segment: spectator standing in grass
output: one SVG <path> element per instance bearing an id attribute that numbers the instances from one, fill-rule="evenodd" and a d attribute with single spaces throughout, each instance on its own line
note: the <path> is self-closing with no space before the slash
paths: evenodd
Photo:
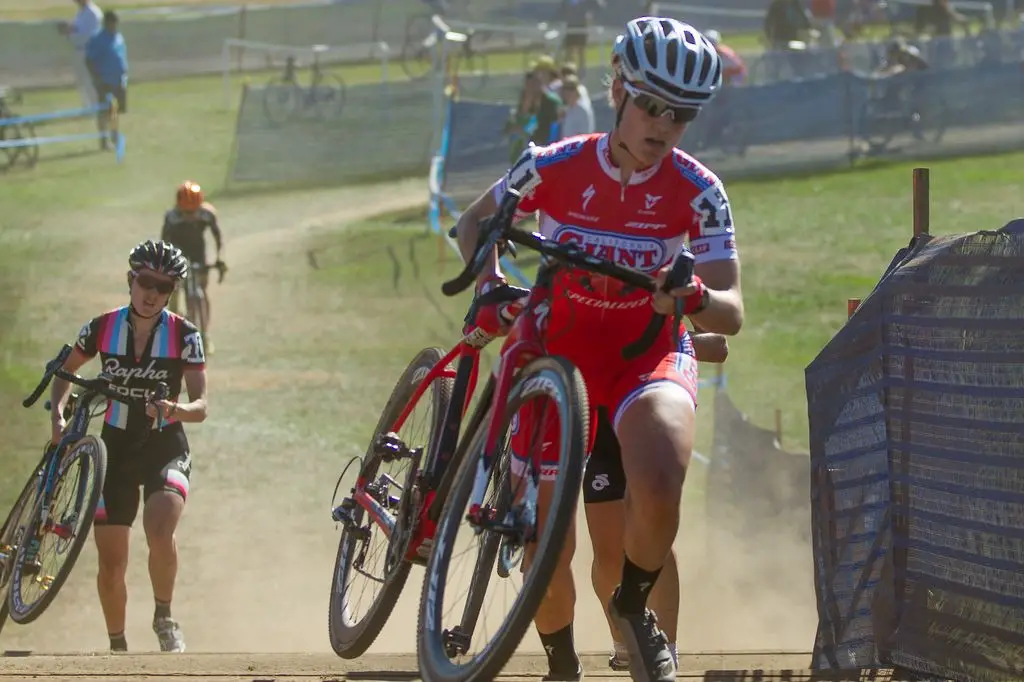
<path id="1" fill-rule="evenodd" d="M 109 94 L 116 100 L 118 116 L 126 111 L 128 65 L 125 41 L 118 29 L 119 20 L 115 11 L 108 11 L 103 15 L 103 29 L 89 40 L 86 50 L 86 60 L 98 101 L 104 102 Z M 109 127 L 111 111 L 107 109 L 98 113 L 98 128 L 101 133 L 106 133 Z M 108 149 L 108 135 L 101 137 L 101 148 Z M 110 140 L 117 144 L 118 131 L 114 130 L 109 136 Z"/>
<path id="2" fill-rule="evenodd" d="M 562 78 L 560 91 L 564 106 L 564 110 L 560 133 L 562 138 L 593 133 L 595 128 L 594 114 L 589 100 L 584 99 L 581 92 L 581 87 L 585 92 L 585 87 L 581 85 L 577 76 L 570 74 Z"/>
<path id="3" fill-rule="evenodd" d="M 560 79 L 563 80 L 569 76 L 576 76 L 578 83 L 577 87 L 582 101 L 586 102 L 588 106 L 591 100 L 589 93 L 586 87 L 581 81 L 577 66 L 572 62 L 564 62 L 559 70 Z"/>
<path id="4" fill-rule="evenodd" d="M 76 86 L 79 92 L 83 108 L 88 108 L 96 105 L 95 91 L 86 62 L 85 51 L 89 40 L 101 30 L 102 18 L 102 10 L 91 0 L 73 0 L 79 8 L 73 22 L 60 22 L 59 27 L 60 32 L 70 40 L 75 50 L 73 65 L 73 70 Z"/>
<path id="5" fill-rule="evenodd" d="M 582 69 L 586 69 L 586 55 L 589 29 L 593 22 L 593 14 L 604 7 L 604 0 L 563 0 L 560 12 L 561 18 L 566 24 L 566 33 L 563 43 L 563 48 L 565 55 L 568 59 L 575 59 Z"/>

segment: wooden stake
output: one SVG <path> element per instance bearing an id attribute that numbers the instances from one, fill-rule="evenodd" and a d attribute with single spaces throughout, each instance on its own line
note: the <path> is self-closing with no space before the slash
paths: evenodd
<path id="1" fill-rule="evenodd" d="M 848 319 L 852 317 L 861 303 L 861 298 L 849 298 L 847 304 Z"/>
<path id="2" fill-rule="evenodd" d="M 915 237 L 920 235 L 929 233 L 930 223 L 930 176 L 929 169 L 921 167 L 913 169 L 913 233 Z"/>
<path id="3" fill-rule="evenodd" d="M 777 442 L 780 448 L 782 445 L 782 416 L 781 409 L 775 408 L 775 424 L 776 436 Z"/>

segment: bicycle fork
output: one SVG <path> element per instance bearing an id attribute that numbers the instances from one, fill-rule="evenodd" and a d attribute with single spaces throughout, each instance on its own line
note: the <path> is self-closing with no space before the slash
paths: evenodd
<path id="1" fill-rule="evenodd" d="M 80 478 L 75 502 L 59 522 L 55 521 L 51 516 L 52 502 L 59 494 L 64 480 L 63 474 L 67 472 L 61 472 L 56 485 L 51 488 L 53 479 L 52 472 L 40 487 L 41 500 L 36 519 L 35 532 L 28 538 L 22 569 L 23 574 L 27 576 L 36 576 L 34 580 L 47 590 L 54 579 L 52 575 L 42 575 L 42 566 L 39 556 L 43 537 L 47 534 L 55 535 L 59 543 L 66 543 L 74 538 L 80 509 L 85 492 L 86 481 Z"/>

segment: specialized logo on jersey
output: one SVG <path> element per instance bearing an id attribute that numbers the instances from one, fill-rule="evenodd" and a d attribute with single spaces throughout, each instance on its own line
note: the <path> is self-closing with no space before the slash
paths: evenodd
<path id="1" fill-rule="evenodd" d="M 552 237 L 557 243 L 577 243 L 588 253 L 595 256 L 644 271 L 653 271 L 663 264 L 666 253 L 665 243 L 660 240 L 638 237 L 632 237 L 606 232 L 587 229 L 571 225 L 562 225 L 556 229 Z"/>
<path id="2" fill-rule="evenodd" d="M 582 210 L 586 211 L 589 204 L 596 194 L 596 190 L 594 185 L 590 184 L 581 194 L 582 202 Z"/>

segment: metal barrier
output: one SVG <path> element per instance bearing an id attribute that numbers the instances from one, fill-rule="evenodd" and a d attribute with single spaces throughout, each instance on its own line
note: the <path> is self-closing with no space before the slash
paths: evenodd
<path id="1" fill-rule="evenodd" d="M 117 104 L 112 95 L 108 95 L 106 101 L 92 107 L 62 110 L 37 114 L 0 118 L 0 150 L 4 151 L 7 157 L 7 168 L 12 167 L 22 160 L 28 168 L 34 166 L 37 161 L 40 147 L 51 145 L 113 138 L 116 162 L 120 163 L 124 160 L 126 145 L 125 135 L 118 130 L 117 121 Z M 94 116 L 110 111 L 109 130 L 105 132 L 100 131 L 46 136 L 36 135 L 35 126 L 59 121 L 81 119 Z"/>

